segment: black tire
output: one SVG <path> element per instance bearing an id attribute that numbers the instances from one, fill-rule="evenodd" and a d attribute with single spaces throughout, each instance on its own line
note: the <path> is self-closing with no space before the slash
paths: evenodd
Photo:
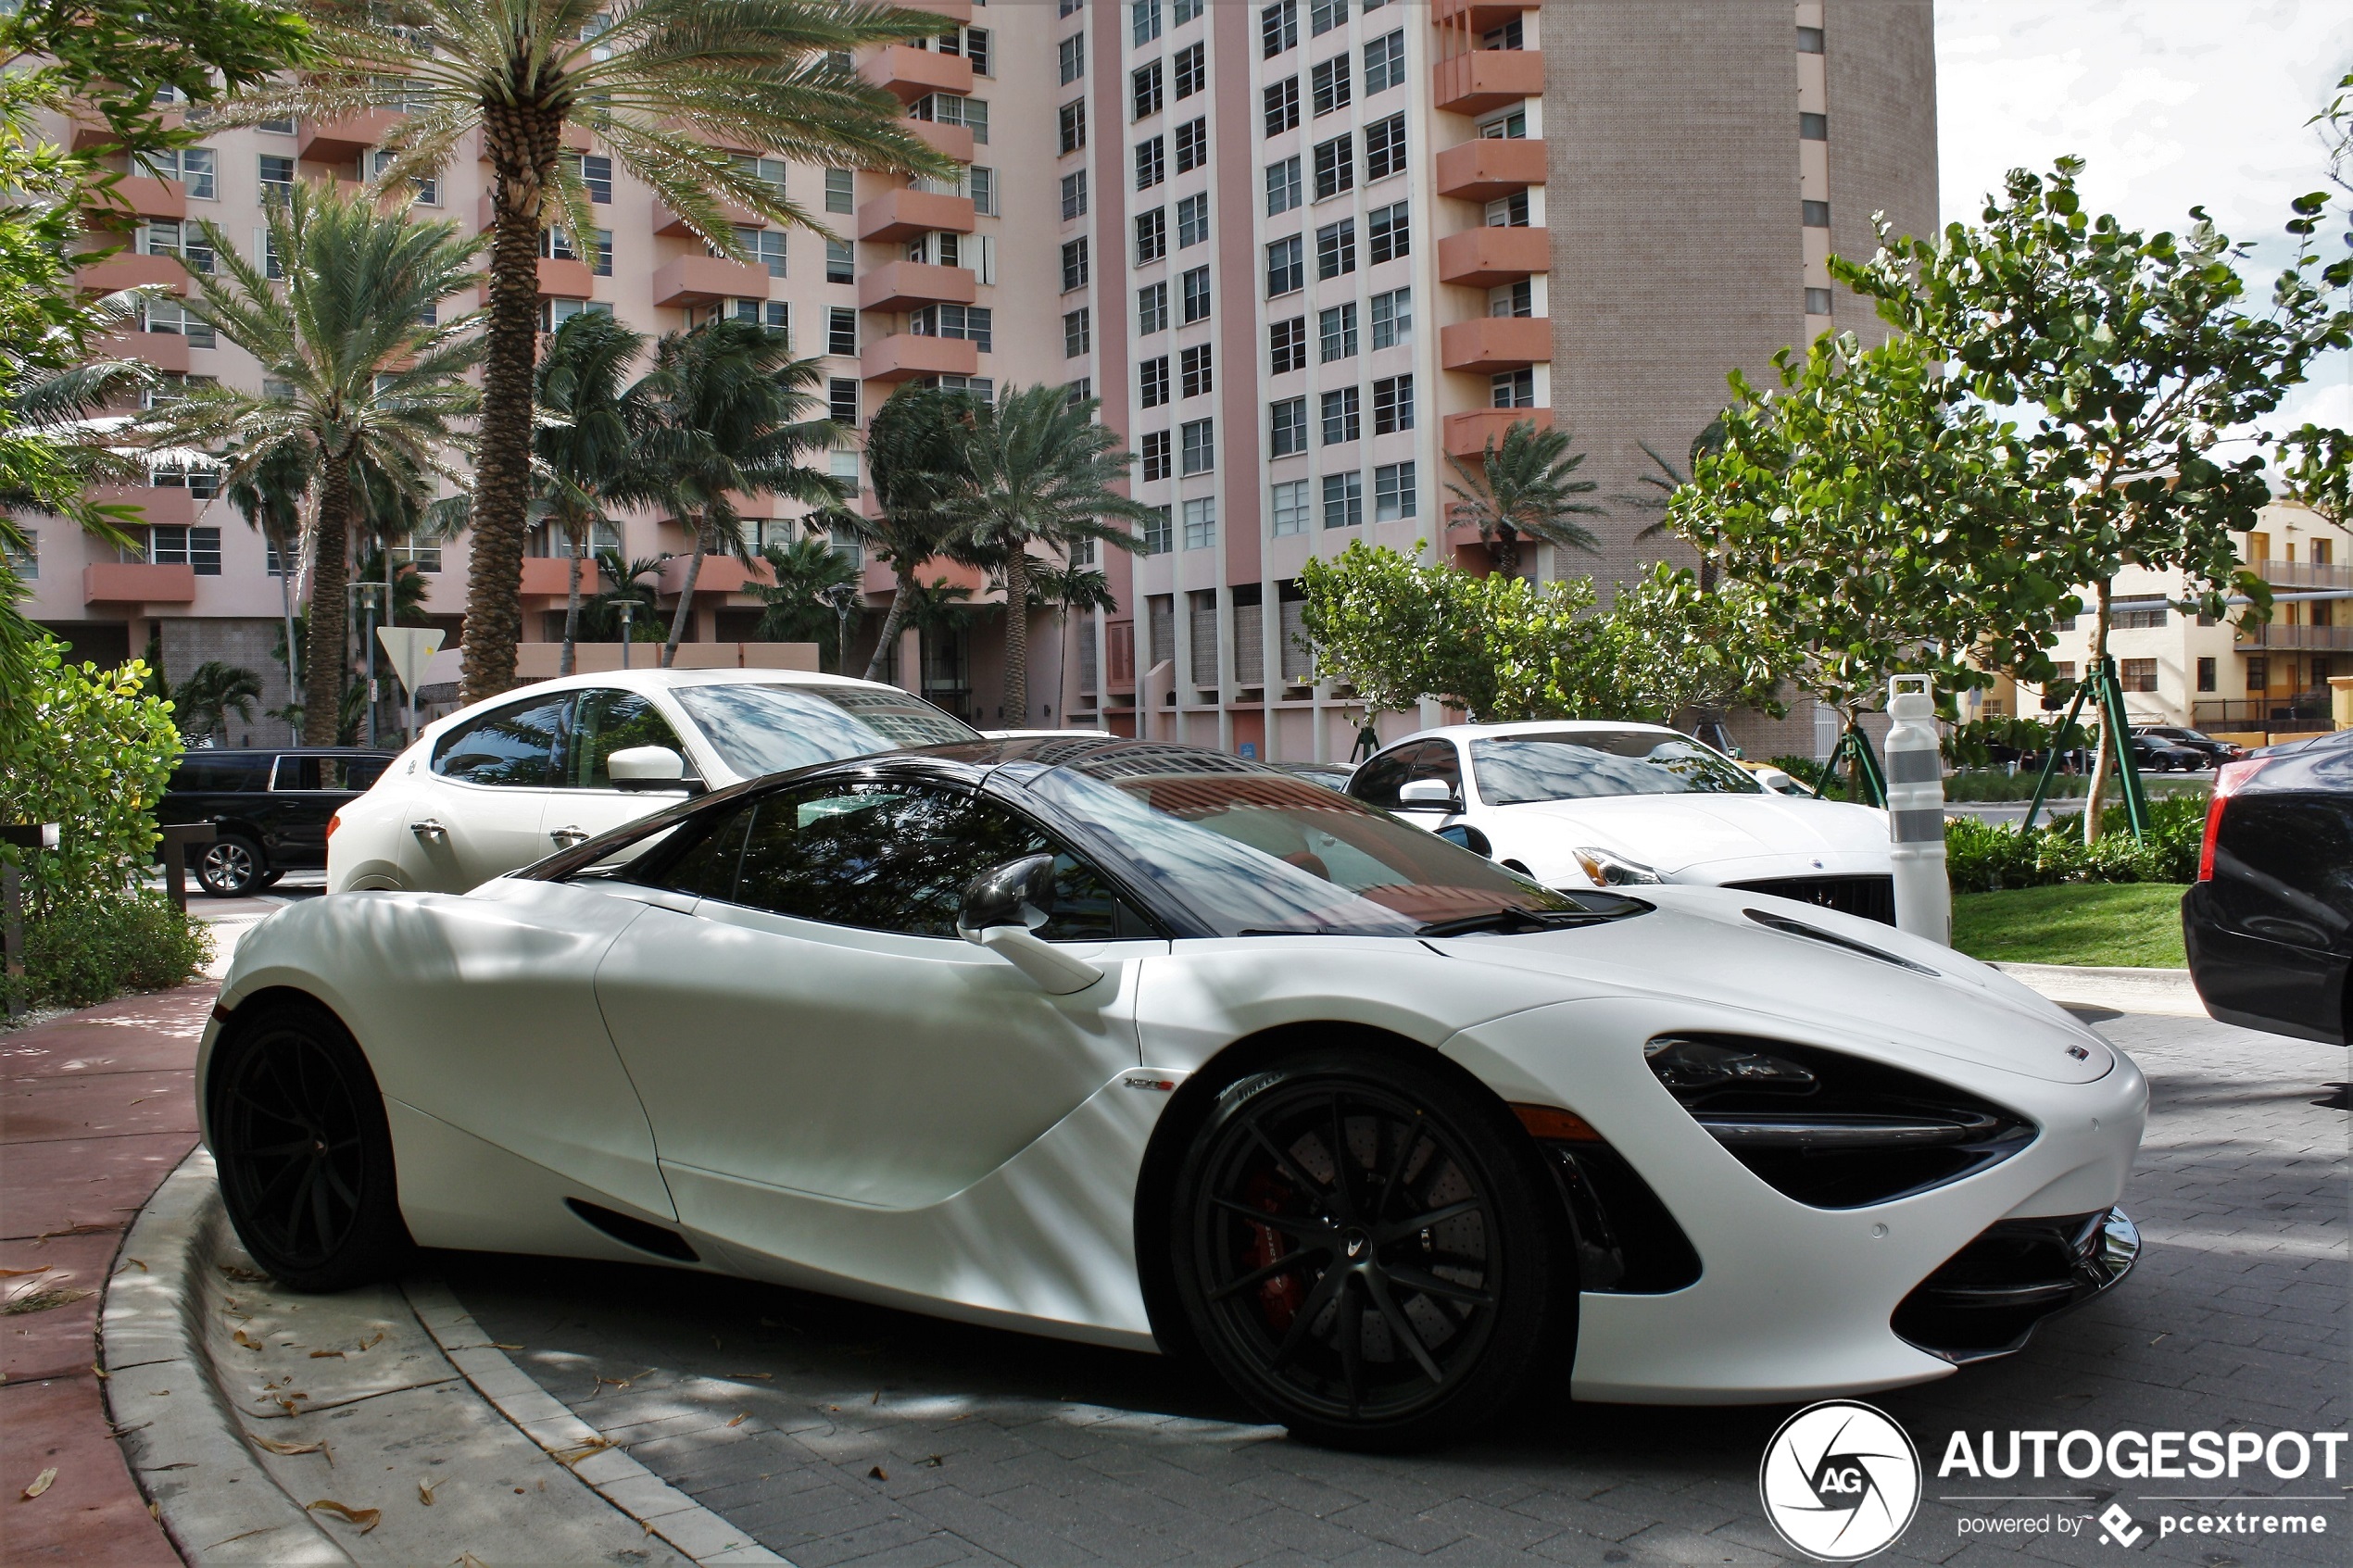
<path id="1" fill-rule="evenodd" d="M 242 897 L 258 890 L 267 870 L 267 861 L 258 844 L 242 834 L 223 834 L 212 843 L 196 847 L 193 869 L 197 882 L 204 892 L 215 897 Z"/>
<path id="2" fill-rule="evenodd" d="M 326 1009 L 307 1000 L 263 1001 L 253 1017 L 237 1016 L 214 1053 L 207 1082 L 208 1121 L 225 1207 L 245 1248 L 276 1280 L 297 1290 L 332 1293 L 397 1273 L 413 1247 L 399 1211 L 396 1165 L 382 1096 L 364 1056 L 346 1030 Z"/>
<path id="3" fill-rule="evenodd" d="M 1498 1101 L 1434 1064 L 1364 1049 L 1315 1048 L 1229 1086 L 1193 1139 L 1173 1187 L 1169 1234 L 1175 1290 L 1201 1351 L 1243 1399 L 1300 1437 L 1338 1447 L 1391 1450 L 1427 1446 L 1488 1419 L 1534 1383 L 1541 1363 L 1567 1367 L 1576 1334 L 1574 1250 L 1534 1145 Z M 1354 1342 L 1336 1330 L 1353 1310 Z"/>

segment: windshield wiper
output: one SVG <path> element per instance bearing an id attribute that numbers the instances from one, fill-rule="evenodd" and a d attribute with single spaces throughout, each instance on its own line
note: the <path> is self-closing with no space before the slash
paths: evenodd
<path id="1" fill-rule="evenodd" d="M 1417 936 L 1442 936 L 1487 933 L 1511 935 L 1529 934 L 1609 922 L 1648 910 L 1652 906 L 1640 900 L 1617 895 L 1572 895 L 1577 907 L 1560 909 L 1532 909 L 1523 907 L 1502 907 L 1490 911 L 1429 923 L 1417 928 Z"/>

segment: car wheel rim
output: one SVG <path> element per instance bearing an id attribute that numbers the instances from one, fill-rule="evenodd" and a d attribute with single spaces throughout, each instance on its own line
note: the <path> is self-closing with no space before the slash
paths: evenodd
<path id="1" fill-rule="evenodd" d="M 1490 1336 L 1503 1283 L 1501 1239 L 1490 1194 L 1457 1140 L 1408 1101 L 1368 1086 L 1323 1084 L 1271 1090 L 1215 1133 L 1192 1219 L 1195 1272 L 1210 1323 L 1231 1352 L 1287 1404 L 1329 1420 L 1366 1424 L 1407 1419 L 1444 1401 L 1472 1372 Z"/>
<path id="2" fill-rule="evenodd" d="M 314 1037 L 288 1029 L 259 1040 L 243 1055 L 226 1097 L 220 1140 L 223 1181 L 235 1210 L 285 1264 L 315 1268 L 332 1260 L 350 1237 L 361 1210 L 365 1162 L 359 1097 L 340 1066 Z"/>
<path id="3" fill-rule="evenodd" d="M 201 862 L 201 875 L 209 885 L 233 891 L 241 889 L 251 882 L 255 873 L 254 857 L 243 845 L 233 841 L 215 843 L 207 850 Z"/>

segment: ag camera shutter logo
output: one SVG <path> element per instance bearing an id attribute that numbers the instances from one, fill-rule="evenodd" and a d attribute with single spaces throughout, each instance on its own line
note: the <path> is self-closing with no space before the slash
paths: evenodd
<path id="1" fill-rule="evenodd" d="M 1768 1444 L 1759 1472 L 1760 1498 L 1768 1521 L 1790 1546 L 1817 1560 L 1840 1563 L 1870 1557 L 1899 1539 L 1913 1519 L 1920 1497 L 1922 1471 L 1917 1451 L 1902 1427 L 1876 1408 L 1851 1400 L 1831 1400 L 1809 1406 L 1786 1421 Z"/>

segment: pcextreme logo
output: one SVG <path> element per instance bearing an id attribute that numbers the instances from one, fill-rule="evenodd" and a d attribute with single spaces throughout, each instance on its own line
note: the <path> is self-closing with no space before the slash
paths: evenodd
<path id="1" fill-rule="evenodd" d="M 1911 1523 L 1920 1499 L 1922 1470 L 1917 1451 L 1902 1427 L 1878 1409 L 1856 1401 L 1831 1400 L 1809 1406 L 1786 1421 L 1767 1445 L 1759 1474 L 1760 1498 L 1768 1521 L 1790 1546 L 1817 1560 L 1844 1563 L 1869 1558 L 1898 1540 Z"/>

